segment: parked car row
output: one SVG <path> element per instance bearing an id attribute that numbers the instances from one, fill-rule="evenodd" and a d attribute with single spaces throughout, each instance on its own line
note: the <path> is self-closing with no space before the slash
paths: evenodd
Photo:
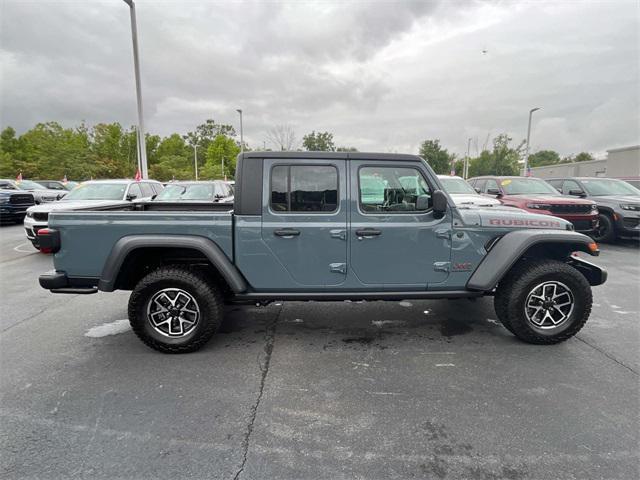
<path id="1" fill-rule="evenodd" d="M 483 176 L 469 179 L 468 182 L 479 196 L 493 199 L 503 206 L 516 208 L 533 213 L 540 213 L 562 218 L 572 223 L 575 230 L 592 236 L 596 241 L 611 242 L 620 237 L 640 237 L 640 191 L 625 181 L 605 178 L 557 178 L 546 181 L 538 178 L 510 176 Z M 464 189 L 460 184 L 459 177 L 440 177 L 444 187 L 457 203 L 482 204 L 472 197 L 468 202 L 456 200 L 457 195 L 461 200 Z"/>
<path id="2" fill-rule="evenodd" d="M 184 182 L 171 182 L 165 187 L 162 183 L 151 180 L 145 180 L 139 181 L 128 179 L 126 180 L 94 180 L 81 183 L 59 201 L 34 206 L 30 208 L 25 207 L 26 213 L 24 220 L 24 226 L 26 235 L 36 249 L 40 247 L 39 243 L 38 232 L 47 227 L 49 214 L 54 211 L 107 210 L 137 202 L 159 202 L 222 203 L 233 203 L 233 194 L 232 187 L 222 181 Z"/>

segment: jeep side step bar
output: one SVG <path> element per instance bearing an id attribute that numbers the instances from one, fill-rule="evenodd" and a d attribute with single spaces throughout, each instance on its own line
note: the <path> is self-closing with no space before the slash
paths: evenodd
<path id="1" fill-rule="evenodd" d="M 253 292 L 238 294 L 231 297 L 229 301 L 233 303 L 240 302 L 248 302 L 271 301 L 279 300 L 286 301 L 307 301 L 311 300 L 315 301 L 372 300 L 393 300 L 416 299 L 436 299 L 459 298 L 471 298 L 485 295 L 485 292 L 465 290 L 457 290 L 455 291 L 406 291 L 348 292 Z"/>

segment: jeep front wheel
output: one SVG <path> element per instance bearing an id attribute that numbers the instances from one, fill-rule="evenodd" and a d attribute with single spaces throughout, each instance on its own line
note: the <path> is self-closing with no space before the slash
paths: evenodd
<path id="1" fill-rule="evenodd" d="M 592 301 L 591 287 L 583 275 L 568 264 L 554 260 L 542 260 L 535 263 L 523 262 L 512 269 L 500 283 L 494 299 L 496 310 L 500 320 L 512 333 L 525 342 L 536 344 L 554 344 L 564 341 L 576 334 L 585 324 L 591 311 Z"/>
<path id="2" fill-rule="evenodd" d="M 223 304 L 219 289 L 198 272 L 179 266 L 169 266 L 159 268 L 148 274 L 137 284 L 130 297 L 128 310 L 129 320 L 134 333 L 148 346 L 164 353 L 181 353 L 192 352 L 202 347 L 216 332 L 222 320 Z"/>

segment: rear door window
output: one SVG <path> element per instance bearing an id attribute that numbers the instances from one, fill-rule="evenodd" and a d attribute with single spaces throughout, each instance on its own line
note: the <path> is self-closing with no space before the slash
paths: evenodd
<path id="1" fill-rule="evenodd" d="M 338 176 L 337 169 L 332 165 L 278 165 L 272 168 L 271 177 L 271 209 L 275 212 L 329 213 L 337 211 L 338 205 Z"/>

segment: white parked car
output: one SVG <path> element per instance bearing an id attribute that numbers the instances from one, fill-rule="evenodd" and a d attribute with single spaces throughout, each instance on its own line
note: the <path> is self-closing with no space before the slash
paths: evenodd
<path id="1" fill-rule="evenodd" d="M 437 175 L 445 190 L 450 196 L 457 206 L 473 205 L 478 206 L 498 206 L 502 203 L 497 199 L 484 196 L 476 192 L 475 189 L 462 178 L 458 176 Z"/>
<path id="2" fill-rule="evenodd" d="M 28 209 L 24 220 L 25 234 L 37 250 L 39 248 L 37 234 L 39 230 L 48 226 L 48 216 L 51 211 L 71 211 L 75 210 L 109 208 L 119 204 L 125 205 L 133 200 L 140 199 L 149 199 L 163 191 L 163 185 L 159 182 L 152 180 L 144 180 L 140 181 L 125 179 L 127 180 L 92 180 L 80 184 L 59 201 L 41 205 L 37 205 Z"/>

